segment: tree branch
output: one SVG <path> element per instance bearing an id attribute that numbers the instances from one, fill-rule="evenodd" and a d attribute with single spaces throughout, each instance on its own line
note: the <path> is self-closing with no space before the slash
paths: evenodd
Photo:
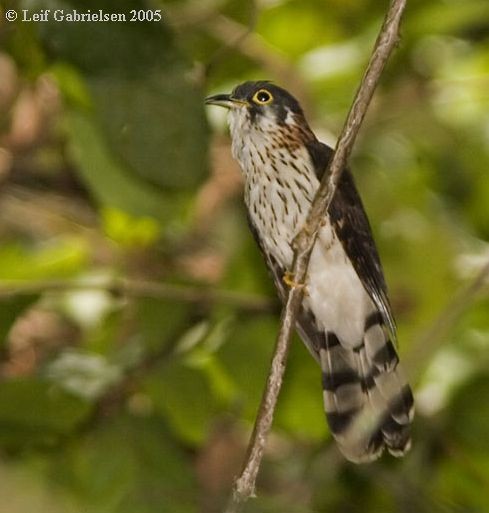
<path id="1" fill-rule="evenodd" d="M 203 288 L 123 278 L 110 278 L 104 279 L 80 281 L 56 279 L 30 282 L 12 281 L 0 282 L 0 300 L 21 295 L 35 295 L 47 292 L 64 292 L 78 290 L 102 290 L 117 296 L 144 297 L 165 300 L 170 300 L 207 305 L 217 303 L 228 304 L 242 310 L 257 312 L 274 312 L 277 307 L 277 302 L 273 299 L 261 296 L 231 291 Z"/>
<path id="2" fill-rule="evenodd" d="M 282 382 L 290 341 L 296 318 L 303 296 L 303 291 L 309 260 L 319 229 L 333 197 L 342 172 L 349 156 L 377 84 L 389 56 L 398 41 L 399 25 L 407 0 L 393 0 L 386 15 L 366 71 L 361 82 L 337 143 L 335 151 L 321 182 L 319 189 L 311 206 L 305 225 L 295 240 L 295 256 L 293 269 L 294 283 L 289 292 L 287 301 L 282 313 L 281 324 L 266 386 L 241 475 L 236 479 L 232 496 L 225 513 L 238 513 L 248 499 L 254 495 L 256 478 L 263 454 L 267 436 L 271 426 L 275 407 Z"/>

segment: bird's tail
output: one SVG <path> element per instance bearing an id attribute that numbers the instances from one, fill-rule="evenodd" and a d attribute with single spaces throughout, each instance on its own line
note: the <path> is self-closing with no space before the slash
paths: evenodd
<path id="1" fill-rule="evenodd" d="M 410 447 L 410 425 L 414 412 L 412 393 L 400 366 L 398 356 L 380 314 L 376 312 L 367 318 L 362 345 L 353 349 L 347 347 L 330 331 L 322 340 L 320 351 L 320 359 L 323 377 L 323 391 L 326 414 L 331 431 L 345 457 L 351 461 L 359 463 L 371 461 L 379 457 L 384 447 L 395 456 L 402 456 Z"/>

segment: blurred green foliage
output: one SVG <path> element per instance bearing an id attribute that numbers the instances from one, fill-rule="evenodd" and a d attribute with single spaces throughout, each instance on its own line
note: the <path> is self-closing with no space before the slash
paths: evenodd
<path id="1" fill-rule="evenodd" d="M 238 173 L 230 160 L 223 113 L 203 108 L 206 93 L 225 92 L 244 79 L 271 78 L 298 95 L 317 134 L 333 145 L 359 81 L 387 5 L 376 1 L 261 0 L 255 3 L 232 0 L 84 0 L 0 1 L 2 14 L 6 8 L 122 12 L 161 9 L 162 22 L 9 23 L 0 19 L 0 333 L 1 337 L 0 386 L 0 513 L 219 512 L 239 465 L 262 392 L 278 324 L 278 313 L 263 298 L 273 303 L 274 291 L 248 230 L 240 196 Z M 481 513 L 489 511 L 489 375 L 489 305 L 487 285 L 478 296 L 466 296 L 463 314 L 445 317 L 438 333 L 427 330 L 451 299 L 473 279 L 489 259 L 489 3 L 485 0 L 409 1 L 399 46 L 384 74 L 351 161 L 380 249 L 399 330 L 400 352 L 416 390 L 417 412 L 412 452 L 399 462 L 387 456 L 368 466 L 353 466 L 339 456 L 323 418 L 319 369 L 298 339 L 294 341 L 267 455 L 259 477 L 259 497 L 246 507 L 248 512 L 442 512 Z M 147 287 L 119 289 L 110 283 L 121 276 L 136 284 L 163 283 L 184 288 L 184 295 L 165 294 Z M 17 293 L 5 293 L 4 284 L 16 279 Z M 223 289 L 235 295 L 209 294 Z"/>

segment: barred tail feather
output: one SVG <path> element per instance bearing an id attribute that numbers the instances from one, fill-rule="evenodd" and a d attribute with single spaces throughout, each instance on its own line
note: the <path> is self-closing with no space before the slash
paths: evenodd
<path id="1" fill-rule="evenodd" d="M 357 463 L 372 461 L 379 457 L 385 446 L 393 456 L 402 456 L 410 448 L 410 426 L 414 413 L 412 393 L 400 366 L 398 356 L 380 315 L 376 312 L 367 318 L 364 337 L 361 345 L 353 349 L 343 344 L 333 332 L 328 332 L 325 337 L 321 337 L 321 346 L 319 352 L 323 378 L 323 391 L 326 414 L 331 431 L 345 457 L 350 460 Z"/>

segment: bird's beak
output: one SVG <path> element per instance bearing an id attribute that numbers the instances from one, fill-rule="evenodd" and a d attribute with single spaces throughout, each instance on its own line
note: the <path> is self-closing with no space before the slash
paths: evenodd
<path id="1" fill-rule="evenodd" d="M 248 104 L 246 101 L 240 100 L 232 97 L 228 94 L 218 94 L 213 96 L 207 97 L 204 102 L 209 105 L 214 105 L 221 106 L 227 108 L 231 108 Z"/>

